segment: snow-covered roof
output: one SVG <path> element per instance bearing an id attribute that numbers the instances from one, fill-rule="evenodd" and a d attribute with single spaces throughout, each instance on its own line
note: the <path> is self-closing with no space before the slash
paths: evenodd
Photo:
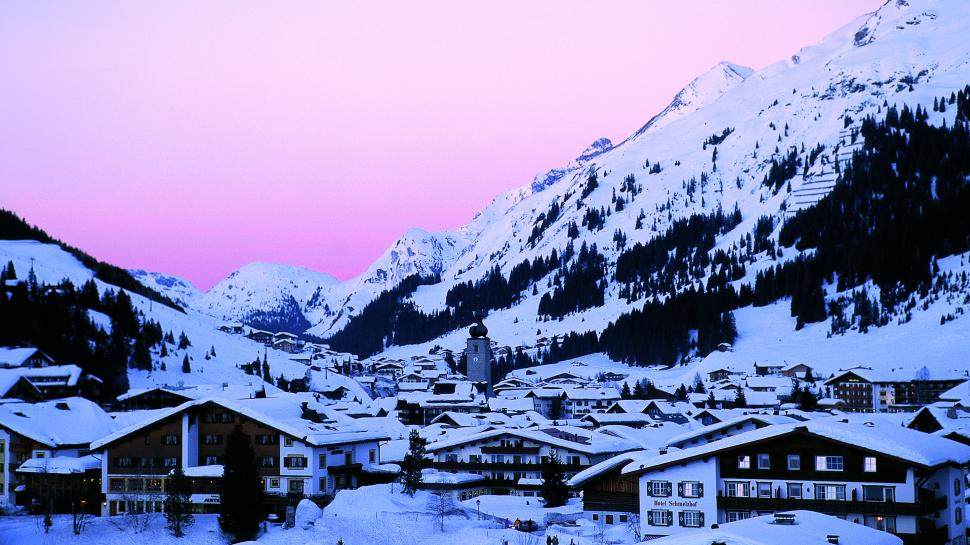
<path id="1" fill-rule="evenodd" d="M 153 411 L 149 418 L 126 427 L 91 443 L 91 449 L 101 448 L 157 422 L 191 408 L 211 403 L 243 415 L 290 436 L 315 446 L 385 440 L 390 437 L 383 431 L 357 428 L 347 425 L 352 419 L 341 422 L 338 427 L 332 424 L 312 422 L 303 418 L 302 396 L 291 395 L 274 398 L 262 398 L 242 400 L 229 400 L 217 398 L 206 398 L 191 400 L 175 407 Z"/>
<path id="2" fill-rule="evenodd" d="M 803 422 L 773 425 L 739 434 L 699 446 L 667 453 L 624 468 L 623 473 L 634 473 L 643 472 L 700 457 L 724 450 L 800 432 L 852 446 L 861 449 L 882 454 L 924 467 L 931 467 L 949 463 L 964 464 L 970 462 L 970 446 L 903 427 L 885 424 L 875 424 L 869 425 L 844 422 L 832 417 Z"/>
<path id="3" fill-rule="evenodd" d="M 742 426 L 745 424 L 753 424 L 760 427 L 776 424 L 794 423 L 796 420 L 788 416 L 776 415 L 748 414 L 725 420 L 671 437 L 668 442 L 669 445 L 675 445 L 689 442 L 696 438 L 711 434 L 717 434 L 723 430 L 727 430 L 736 426 Z"/>
<path id="4" fill-rule="evenodd" d="M 506 428 L 494 429 L 457 438 L 449 438 L 430 444 L 427 448 L 428 452 L 433 452 L 473 442 L 489 440 L 506 435 L 588 454 L 603 454 L 623 452 L 638 448 L 638 445 L 628 440 L 571 426 L 560 426 L 540 429 L 518 429 Z"/>
<path id="5" fill-rule="evenodd" d="M 27 460 L 15 470 L 19 473 L 67 474 L 83 473 L 87 471 L 100 470 L 102 465 L 101 457 L 93 455 L 79 456 L 81 457 L 65 456 L 59 456 L 39 458 L 31 458 Z"/>
<path id="6" fill-rule="evenodd" d="M 185 476 L 195 478 L 221 478 L 224 473 L 224 466 L 220 464 L 216 464 L 212 465 L 203 465 L 184 468 L 184 472 Z"/>
<path id="7" fill-rule="evenodd" d="M 48 360 L 52 361 L 54 360 L 36 348 L 32 347 L 0 347 L 0 368 L 7 367 L 19 367 L 23 365 L 26 360 L 38 353 L 42 354 Z"/>
<path id="8" fill-rule="evenodd" d="M 76 365 L 70 364 L 35 368 L 27 367 L 0 368 L 0 397 L 9 391 L 21 378 L 25 378 L 37 387 L 56 386 L 75 387 L 83 374 L 82 369 Z"/>
<path id="9" fill-rule="evenodd" d="M 424 469 L 422 472 L 422 483 L 429 484 L 456 484 L 469 483 L 482 481 L 486 478 L 482 475 L 460 472 L 453 473 L 449 472 L 444 472 L 432 469 Z"/>
<path id="10" fill-rule="evenodd" d="M 776 524 L 774 515 L 767 515 L 721 524 L 717 529 L 700 529 L 683 532 L 651 541 L 651 545 L 710 545 L 714 543 L 722 543 L 726 545 L 777 545 L 783 543 L 787 545 L 829 545 L 828 536 L 837 536 L 839 545 L 902 545 L 902 539 L 895 535 L 840 518 L 816 512 L 799 510 L 786 512 L 783 514 L 795 516 L 792 524 Z"/>
<path id="11" fill-rule="evenodd" d="M 74 397 L 37 403 L 10 403 L 0 404 L 0 425 L 16 433 L 53 448 L 76 445 L 85 445 L 117 430 L 119 425 L 100 406 L 84 398 Z"/>

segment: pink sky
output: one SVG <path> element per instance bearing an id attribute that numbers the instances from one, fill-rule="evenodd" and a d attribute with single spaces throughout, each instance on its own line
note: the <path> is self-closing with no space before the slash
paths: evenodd
<path id="1" fill-rule="evenodd" d="M 686 82 L 723 59 L 759 69 L 791 54 L 881 3 L 877 0 L 609 2 L 305 2 L 41 2 L 14 0 L 0 4 L 0 203 L 66 241 L 112 263 L 181 275 L 206 288 L 246 262 L 267 261 L 305 266 L 347 278 L 359 273 L 407 228 L 448 229 L 464 224 L 498 192 L 528 183 L 536 173 L 567 162 L 599 136 L 621 140 L 661 109 Z"/>

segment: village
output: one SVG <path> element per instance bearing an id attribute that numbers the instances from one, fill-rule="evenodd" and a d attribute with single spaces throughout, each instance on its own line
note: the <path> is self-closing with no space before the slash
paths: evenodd
<path id="1" fill-rule="evenodd" d="M 253 447 L 265 520 L 293 527 L 301 501 L 325 507 L 344 491 L 406 484 L 456 505 L 489 505 L 502 497 L 536 506 L 557 503 L 565 508 L 485 513 L 504 526 L 527 532 L 605 539 L 612 532 L 629 540 L 672 538 L 707 527 L 712 536 L 735 527 L 755 543 L 770 543 L 748 519 L 768 518 L 773 524 L 793 524 L 792 518 L 832 528 L 832 517 L 913 543 L 944 542 L 967 533 L 964 511 L 970 453 L 970 384 L 967 376 L 903 376 L 859 366 L 823 377 L 806 364 L 756 364 L 716 369 L 686 385 L 655 384 L 630 373 L 603 371 L 579 358 L 562 364 L 515 369 L 505 377 L 492 376 L 496 347 L 482 322 L 471 326 L 464 350 L 440 350 L 406 359 L 376 358 L 361 360 L 287 333 L 270 333 L 231 323 L 220 329 L 286 352 L 307 367 L 306 380 L 264 381 L 257 363 L 240 365 L 254 378 L 249 384 L 182 384 L 131 390 L 108 403 L 91 402 L 98 381 L 32 347 L 0 348 L 0 507 L 7 513 L 101 517 L 131 517 L 164 512 L 172 476 L 178 470 L 189 480 L 191 513 L 220 513 L 220 483 L 230 435 L 240 430 Z M 420 461 L 413 467 L 416 442 Z"/>

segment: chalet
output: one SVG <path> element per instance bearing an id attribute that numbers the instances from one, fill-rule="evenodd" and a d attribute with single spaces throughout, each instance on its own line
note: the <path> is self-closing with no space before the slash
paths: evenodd
<path id="1" fill-rule="evenodd" d="M 578 418 L 591 413 L 604 413 L 616 401 L 620 399 L 619 392 L 613 387 L 571 387 L 555 385 L 548 385 L 530 390 L 524 397 L 534 400 L 534 410 L 551 419 L 568 418 Z"/>
<path id="2" fill-rule="evenodd" d="M 718 440 L 696 447 L 671 451 L 625 464 L 618 475 L 638 479 L 639 516 L 645 537 L 679 535 L 689 530 L 746 519 L 758 514 L 782 512 L 797 508 L 835 515 L 856 523 L 898 535 L 906 543 L 951 543 L 962 540 L 966 532 L 965 509 L 966 468 L 970 460 L 970 446 L 894 425 L 859 425 L 827 418 L 805 422 L 773 425 Z"/>
<path id="3" fill-rule="evenodd" d="M 155 411 L 147 418 L 93 442 L 90 449 L 101 458 L 102 492 L 105 496 L 103 515 L 115 515 L 130 511 L 146 512 L 162 510 L 167 478 L 175 468 L 181 468 L 191 478 L 193 489 L 191 500 L 194 511 L 204 513 L 217 511 L 219 499 L 215 482 L 221 475 L 226 436 L 237 428 L 249 437 L 255 451 L 267 508 L 279 508 L 302 497 L 318 498 L 331 496 L 338 490 L 387 479 L 380 465 L 380 443 L 388 439 L 384 433 L 324 423 L 290 397 L 232 401 L 214 398 L 196 399 L 171 408 Z"/>
<path id="4" fill-rule="evenodd" d="M 707 373 L 710 382 L 715 382 L 723 380 L 729 380 L 733 376 L 740 374 L 740 372 L 729 368 L 719 368 L 714 370 Z"/>
<path id="5" fill-rule="evenodd" d="M 285 336 L 273 341 L 272 346 L 274 349 L 290 353 L 295 353 L 301 350 L 300 344 L 295 337 L 291 338 L 290 336 Z"/>
<path id="6" fill-rule="evenodd" d="M 629 375 L 627 374 L 610 371 L 599 374 L 597 378 L 602 382 L 617 383 L 625 380 Z"/>
<path id="7" fill-rule="evenodd" d="M 812 379 L 813 375 L 813 369 L 809 365 L 802 363 L 794 363 L 796 364 L 791 364 L 785 367 L 781 370 L 781 374 L 790 378 L 802 380 Z"/>
<path id="8" fill-rule="evenodd" d="M 94 376 L 86 373 L 76 364 L 36 367 L 17 367 L 6 369 L 0 369 L 0 397 L 14 399 L 22 399 L 26 400 L 34 398 L 35 391 L 26 386 L 25 382 L 29 382 L 33 386 L 43 399 L 53 399 L 81 395 L 96 396 L 100 390 L 101 380 Z M 26 399 L 19 397 L 20 393 L 26 395 Z"/>
<path id="9" fill-rule="evenodd" d="M 273 334 L 272 332 L 256 329 L 250 329 L 246 336 L 251 339 L 255 341 L 268 345 L 273 342 Z"/>
<path id="10" fill-rule="evenodd" d="M 970 408 L 958 407 L 944 407 L 926 406 L 917 411 L 906 425 L 908 428 L 937 435 L 966 444 L 970 444 Z"/>
<path id="11" fill-rule="evenodd" d="M 36 348 L 30 347 L 0 347 L 0 369 L 21 368 L 37 368 L 55 365 L 55 360 L 50 356 Z"/>
<path id="12" fill-rule="evenodd" d="M 750 431 L 777 424 L 795 423 L 796 419 L 786 416 L 778 415 L 748 414 L 709 425 L 696 429 L 688 431 L 670 438 L 666 443 L 667 447 L 681 449 L 694 447 Z"/>
<path id="13" fill-rule="evenodd" d="M 779 374 L 785 366 L 781 364 L 774 364 L 758 363 L 756 362 L 753 364 L 755 375 L 761 376 L 765 376 L 770 375 Z"/>
<path id="14" fill-rule="evenodd" d="M 626 440 L 574 427 L 563 426 L 538 429 L 493 429 L 456 438 L 442 440 L 428 445 L 428 451 L 434 458 L 433 467 L 439 471 L 460 474 L 470 474 L 482 476 L 484 480 L 475 482 L 474 487 L 487 489 L 486 493 L 499 494 L 536 495 L 534 481 L 541 477 L 542 464 L 554 456 L 563 463 L 568 477 L 617 454 L 638 448 L 636 444 Z"/>
<path id="15" fill-rule="evenodd" d="M 405 366 L 401 363 L 394 361 L 389 361 L 374 365 L 373 373 L 393 381 L 396 381 L 404 375 Z"/>
<path id="16" fill-rule="evenodd" d="M 688 403 L 680 402 L 671 402 L 660 400 L 649 400 L 643 410 L 644 413 L 648 415 L 656 421 L 672 422 L 682 424 L 688 422 L 690 415 L 694 412 L 694 408 Z"/>
<path id="17" fill-rule="evenodd" d="M 649 415 L 642 413 L 591 413 L 582 417 L 580 420 L 597 428 L 604 426 L 617 425 L 627 426 L 633 428 L 641 428 L 650 425 L 655 424 L 655 420 Z"/>
<path id="18" fill-rule="evenodd" d="M 485 397 L 476 390 L 473 384 L 467 381 L 439 381 L 433 385 L 430 391 L 399 392 L 396 407 L 400 421 L 407 425 L 428 425 L 436 417 L 446 412 L 469 413 L 487 412 L 488 407 Z"/>
<path id="19" fill-rule="evenodd" d="M 38 403 L 19 403 L 15 402 L 0 404 L 0 506 L 28 505 L 37 500 L 40 491 L 54 502 L 55 512 L 70 512 L 68 501 L 77 498 L 83 502 L 82 511 L 100 509 L 100 463 L 88 453 L 91 442 L 116 430 L 118 426 L 112 418 L 96 404 L 86 399 L 76 397 Z"/>
<path id="20" fill-rule="evenodd" d="M 756 392 L 767 392 L 776 393 L 778 396 L 787 397 L 791 395 L 794 385 L 793 379 L 786 376 L 750 376 L 745 378 L 745 386 Z"/>
<path id="21" fill-rule="evenodd" d="M 832 391 L 832 397 L 845 401 L 847 410 L 865 412 L 899 410 L 905 407 L 914 409 L 920 406 L 936 402 L 942 394 L 967 381 L 967 377 L 956 375 L 952 376 L 903 379 L 902 372 L 895 370 L 874 370 L 863 366 L 839 372 L 823 383 Z"/>
<path id="22" fill-rule="evenodd" d="M 649 403 L 649 400 L 618 400 L 609 407 L 606 412 L 612 414 L 624 414 L 643 413 Z"/>
<path id="23" fill-rule="evenodd" d="M 243 334 L 245 330 L 245 326 L 241 323 L 227 323 L 219 326 L 218 329 L 224 333 L 235 334 Z"/>

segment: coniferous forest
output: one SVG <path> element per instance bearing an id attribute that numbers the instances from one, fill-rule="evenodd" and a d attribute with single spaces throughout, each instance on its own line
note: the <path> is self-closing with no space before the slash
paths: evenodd
<path id="1" fill-rule="evenodd" d="M 970 86 L 949 100 L 957 109 L 957 121 L 953 127 L 930 126 L 925 110 L 886 106 L 884 119 L 866 118 L 862 123 L 863 147 L 857 151 L 832 192 L 813 207 L 793 215 L 781 226 L 777 249 L 769 237 L 776 223 L 771 217 L 760 217 L 754 230 L 731 251 L 713 250 L 717 238 L 729 234 L 742 220 L 739 210 L 700 215 L 677 221 L 649 242 L 636 244 L 619 254 L 613 273 L 595 246 L 573 249 L 516 265 L 507 279 L 496 265 L 481 281 L 459 283 L 448 292 L 446 310 L 428 315 L 405 301 L 415 280 L 387 293 L 330 340 L 334 347 L 367 356 L 392 343 L 425 342 L 457 327 L 469 325 L 475 314 L 513 306 L 527 290 L 547 287 L 539 305 L 540 319 L 560 319 L 571 313 L 602 305 L 610 279 L 616 283 L 621 297 L 629 301 L 645 300 L 643 306 L 620 316 L 597 336 L 592 333 L 568 335 L 537 356 L 509 350 L 497 363 L 502 371 L 603 351 L 612 358 L 636 364 L 673 364 L 688 354 L 706 355 L 723 343 L 733 343 L 737 334 L 732 311 L 748 305 L 762 306 L 788 298 L 797 329 L 841 312 L 840 306 L 852 304 L 863 325 L 884 323 L 897 306 L 912 303 L 913 293 L 929 288 L 936 258 L 970 249 L 970 190 L 966 179 L 970 171 Z M 743 282 L 746 258 L 764 251 L 771 255 L 814 249 L 759 273 L 752 284 Z M 775 191 L 794 175 L 801 159 L 786 152 L 770 168 L 765 183 Z M 870 282 L 880 287 L 880 301 L 870 301 L 863 291 L 848 300 L 826 304 L 825 293 L 863 287 Z M 540 222 L 560 213 L 558 203 Z"/>

